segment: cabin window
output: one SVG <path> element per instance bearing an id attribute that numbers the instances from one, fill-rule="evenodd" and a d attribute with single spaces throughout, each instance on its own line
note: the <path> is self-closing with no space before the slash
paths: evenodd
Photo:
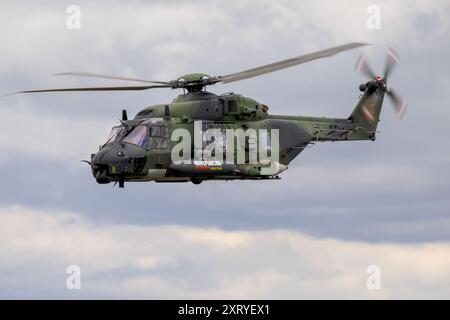
<path id="1" fill-rule="evenodd" d="M 202 128 L 202 129 L 204 133 L 202 139 L 203 137 L 202 146 L 204 150 L 208 145 L 214 141 L 215 144 L 218 148 L 222 148 L 224 154 L 226 151 L 226 126 L 225 124 L 213 123 L 203 123 Z M 208 135 L 207 132 L 208 129 L 215 129 L 216 133 L 220 133 L 218 135 L 214 135 L 214 137 Z"/>
<path id="2" fill-rule="evenodd" d="M 149 145 L 150 149 L 164 149 L 168 148 L 169 142 L 169 135 L 167 125 L 164 123 L 156 123 L 154 124 L 150 124 L 150 130 Z"/>
<path id="3" fill-rule="evenodd" d="M 237 101 L 233 99 L 232 100 L 228 100 L 227 103 L 227 107 L 228 113 L 237 113 L 238 109 L 237 111 Z"/>

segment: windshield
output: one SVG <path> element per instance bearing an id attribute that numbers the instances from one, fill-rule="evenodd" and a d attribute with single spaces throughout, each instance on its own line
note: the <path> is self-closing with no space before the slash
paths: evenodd
<path id="1" fill-rule="evenodd" d="M 108 141 L 113 140 L 117 140 L 120 136 L 124 130 L 124 127 L 122 126 L 118 126 L 120 127 L 113 127 L 111 131 L 110 135 L 108 139 Z"/>
<path id="2" fill-rule="evenodd" d="M 128 132 L 122 140 L 124 142 L 130 143 L 146 149 L 148 148 L 148 127 L 144 125 L 139 125 L 134 128 L 129 132 Z"/>
<path id="3" fill-rule="evenodd" d="M 124 126 L 117 126 L 112 128 L 108 138 L 104 144 L 104 145 L 112 141 L 117 141 L 123 133 L 125 128 Z"/>

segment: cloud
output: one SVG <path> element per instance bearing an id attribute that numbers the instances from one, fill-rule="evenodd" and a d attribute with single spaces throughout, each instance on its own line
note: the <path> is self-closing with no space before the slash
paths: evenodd
<path id="1" fill-rule="evenodd" d="M 183 184 L 127 183 L 125 190 L 97 184 L 93 178 L 89 167 L 75 159 L 69 167 L 70 158 L 63 163 L 21 156 L 10 155 L 2 166 L 3 178 L 7 183 L 0 185 L 0 202 L 4 205 L 21 204 L 35 208 L 74 211 L 99 223 L 166 225 L 170 224 L 219 228 L 230 230 L 252 229 L 269 230 L 275 228 L 296 230 L 318 237 L 335 237 L 340 239 L 379 242 L 393 241 L 397 242 L 418 243 L 425 241 L 448 241 L 450 233 L 450 221 L 447 208 L 450 204 L 447 194 L 449 183 L 445 178 L 444 169 L 436 173 L 435 168 L 424 165 L 393 165 L 396 161 L 373 152 L 373 159 L 354 156 L 359 146 L 330 144 L 321 148 L 308 151 L 290 167 L 281 180 L 256 183 L 252 181 L 216 182 L 206 182 L 198 186 L 187 183 Z M 347 155 L 343 154 L 340 160 L 335 155 L 344 150 L 352 151 Z M 434 160 L 435 165 L 445 166 L 445 162 Z M 377 143 L 367 142 L 375 147 Z"/>
<path id="2" fill-rule="evenodd" d="M 75 159 L 90 159 L 90 153 L 96 150 L 97 146 L 106 140 L 113 120 L 110 122 L 87 118 L 81 119 L 72 119 L 66 116 L 50 116 L 42 114 L 25 104 L 15 108 L 8 106 L 4 103 L 0 102 L 0 106 L 2 117 L 9 120 L 3 123 L 0 136 L 0 148 L 5 151 L 4 155 L 0 161 L 5 162 L 13 160 L 18 154 L 39 159 L 49 159 L 61 161 L 68 165 L 73 166 Z"/>
<path id="3" fill-rule="evenodd" d="M 216 228 L 189 227 L 177 225 L 152 226 L 124 225 L 99 225 L 72 212 L 40 211 L 24 207 L 15 206 L 0 208 L 0 248 L 2 255 L 0 266 L 0 294 L 1 298 L 24 297 L 80 298 L 84 297 L 143 298 L 183 298 L 227 299 L 272 298 L 450 298 L 450 243 L 446 242 L 420 245 L 376 244 L 328 239 L 318 239 L 299 232 L 279 229 L 264 231 L 226 231 Z M 73 264 L 80 265 L 82 272 L 82 291 L 70 291 L 65 288 L 66 267 Z M 366 289 L 367 267 L 376 264 L 381 268 L 382 289 L 374 291 Z M 14 281 L 10 278 L 13 271 Z"/>

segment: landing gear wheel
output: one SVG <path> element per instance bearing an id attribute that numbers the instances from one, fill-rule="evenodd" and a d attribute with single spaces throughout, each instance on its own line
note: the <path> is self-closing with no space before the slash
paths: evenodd
<path id="1" fill-rule="evenodd" d="M 192 179 L 191 182 L 196 185 L 200 185 L 198 184 L 202 183 L 202 180 L 196 179 Z"/>

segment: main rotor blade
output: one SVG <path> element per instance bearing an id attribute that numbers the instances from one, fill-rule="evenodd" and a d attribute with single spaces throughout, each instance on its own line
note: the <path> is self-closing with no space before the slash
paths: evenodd
<path id="1" fill-rule="evenodd" d="M 172 88 L 168 85 L 154 85 L 152 86 L 133 86 L 111 87 L 92 87 L 70 88 L 62 88 L 50 89 L 28 90 L 16 92 L 14 94 L 28 93 L 32 93 L 55 92 L 66 92 L 89 91 L 123 91 L 144 90 L 156 88 Z"/>
<path id="2" fill-rule="evenodd" d="M 407 105 L 405 101 L 400 98 L 392 89 L 389 89 L 387 92 L 388 97 L 391 99 L 397 114 L 398 118 L 403 118 L 404 114 L 405 114 Z"/>
<path id="3" fill-rule="evenodd" d="M 99 78 L 108 79 L 119 80 L 132 81 L 148 83 L 165 84 L 169 85 L 169 82 L 157 81 L 153 81 L 134 78 L 117 76 L 100 74 L 95 73 L 83 72 L 66 72 L 62 73 L 54 74 L 54 76 L 71 76 L 86 77 Z"/>
<path id="4" fill-rule="evenodd" d="M 369 45 L 368 43 L 347 43 L 349 44 L 342 45 L 319 51 L 284 60 L 270 64 L 227 75 L 223 76 L 219 76 L 214 79 L 213 82 L 219 82 L 228 83 L 254 77 L 297 65 L 317 59 L 328 57 L 338 53 L 359 47 Z"/>

